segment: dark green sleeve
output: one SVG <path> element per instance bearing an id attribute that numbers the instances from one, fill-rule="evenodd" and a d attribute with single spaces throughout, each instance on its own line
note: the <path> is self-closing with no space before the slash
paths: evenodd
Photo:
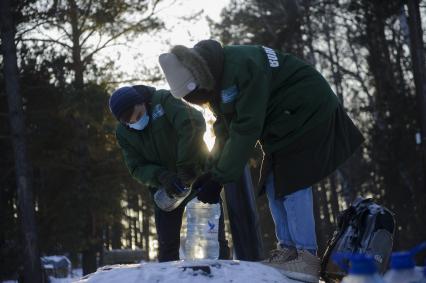
<path id="1" fill-rule="evenodd" d="M 228 138 L 228 127 L 226 124 L 225 118 L 220 116 L 217 116 L 215 121 L 213 125 L 213 129 L 215 136 L 215 142 L 213 147 L 211 151 L 211 158 L 213 162 L 218 160 L 219 159 L 224 146 Z"/>
<path id="2" fill-rule="evenodd" d="M 139 154 L 135 150 L 124 138 L 117 134 L 117 139 L 122 151 L 125 163 L 132 177 L 141 183 L 149 187 L 159 187 L 160 185 L 158 181 L 156 176 L 159 171 L 165 170 L 165 168 L 156 164 L 149 163 Z"/>
<path id="3" fill-rule="evenodd" d="M 212 170 L 213 174 L 220 182 L 225 183 L 236 181 L 241 175 L 251 153 L 262 131 L 266 113 L 266 109 L 269 96 L 269 81 L 264 71 L 260 69 L 253 63 L 249 62 L 246 66 L 240 66 L 237 78 L 237 84 L 239 91 L 235 104 L 235 114 L 229 126 L 229 136 L 225 143 L 219 158 Z"/>
<path id="4" fill-rule="evenodd" d="M 163 99 L 163 105 L 167 117 L 171 122 L 177 133 L 178 140 L 177 145 L 177 155 L 176 164 L 177 172 L 183 170 L 198 171 L 204 163 L 208 153 L 206 145 L 203 138 L 206 128 L 205 120 L 201 112 L 197 110 L 184 101 L 175 98 L 169 94 Z"/>

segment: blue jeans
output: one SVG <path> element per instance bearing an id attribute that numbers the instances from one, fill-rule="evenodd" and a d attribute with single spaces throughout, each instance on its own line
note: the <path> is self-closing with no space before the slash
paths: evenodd
<path id="1" fill-rule="evenodd" d="M 272 173 L 270 173 L 267 178 L 265 183 L 269 206 L 275 225 L 276 235 L 280 245 L 294 247 L 298 249 L 305 249 L 315 254 L 317 249 L 317 244 L 315 228 L 315 223 L 313 209 L 313 203 L 312 188 L 310 187 L 299 190 L 278 200 L 275 199 L 274 177 Z"/>

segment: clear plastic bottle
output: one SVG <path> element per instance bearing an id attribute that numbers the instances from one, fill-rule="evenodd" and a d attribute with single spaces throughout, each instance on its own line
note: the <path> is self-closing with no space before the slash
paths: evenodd
<path id="1" fill-rule="evenodd" d="M 368 255 L 362 254 L 345 254 L 341 253 L 339 254 L 334 254 L 333 258 L 339 266 L 345 270 L 348 270 L 348 275 L 344 277 L 341 283 L 383 283 L 385 282 L 378 272 L 377 267 L 372 257 Z M 343 262 L 348 260 L 350 263 L 350 267 Z"/>
<path id="2" fill-rule="evenodd" d="M 426 263 L 425 266 L 423 268 L 423 277 L 421 282 L 424 283 L 426 283 Z"/>
<path id="3" fill-rule="evenodd" d="M 422 279 L 418 282 L 422 283 L 426 283 L 426 265 L 424 266 L 419 268 L 419 271 L 422 275 Z"/>
<path id="4" fill-rule="evenodd" d="M 387 283 L 420 283 L 423 279 L 423 275 L 421 270 L 415 267 L 414 255 L 426 248 L 426 242 L 425 242 L 408 251 L 398 252 L 392 253 L 391 260 L 391 266 L 389 270 L 385 274 L 384 278 Z"/>
<path id="5" fill-rule="evenodd" d="M 217 259 L 219 255 L 218 230 L 220 214 L 221 209 L 219 204 L 207 204 L 200 202 L 195 198 L 186 205 L 187 228 L 187 232 L 185 244 L 185 259 Z"/>
<path id="6" fill-rule="evenodd" d="M 191 192 L 191 188 L 182 188 L 182 193 L 179 195 L 172 198 L 168 196 L 164 188 L 159 188 L 154 195 L 154 200 L 158 207 L 164 211 L 171 211 L 175 209 L 188 197 Z"/>

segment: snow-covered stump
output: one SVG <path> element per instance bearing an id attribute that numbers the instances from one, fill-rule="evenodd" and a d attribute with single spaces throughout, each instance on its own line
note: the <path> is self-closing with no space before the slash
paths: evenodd
<path id="1" fill-rule="evenodd" d="M 102 283 L 143 282 L 172 283 L 201 283 L 205 282 L 212 283 L 221 283 L 225 282 L 240 283 L 254 282 L 273 283 L 289 283 L 300 282 L 289 279 L 274 268 L 258 262 L 254 262 L 227 260 L 183 260 L 173 262 L 155 263 L 151 262 L 145 263 L 126 265 L 117 265 L 107 266 L 100 268 L 94 273 L 88 275 L 75 282 Z"/>

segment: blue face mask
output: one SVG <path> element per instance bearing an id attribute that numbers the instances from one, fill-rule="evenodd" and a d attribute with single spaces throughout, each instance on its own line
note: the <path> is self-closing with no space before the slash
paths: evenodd
<path id="1" fill-rule="evenodd" d="M 134 123 L 128 124 L 129 127 L 136 130 L 143 130 L 147 125 L 149 121 L 149 117 L 146 111 L 145 113 L 138 121 Z"/>

